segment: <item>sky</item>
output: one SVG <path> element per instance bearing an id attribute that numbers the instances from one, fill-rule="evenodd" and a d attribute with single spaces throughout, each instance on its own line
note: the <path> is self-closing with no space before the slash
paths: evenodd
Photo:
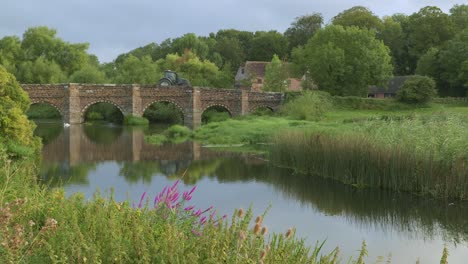
<path id="1" fill-rule="evenodd" d="M 0 37 L 15 35 L 21 37 L 27 28 L 38 26 L 47 26 L 57 30 L 57 36 L 70 43 L 81 43 L 86 42 L 90 44 L 88 52 L 97 56 L 101 62 L 109 62 L 115 59 L 118 55 L 153 42 L 160 43 L 168 38 L 177 38 L 186 33 L 194 33 L 200 36 L 206 36 L 221 29 L 233 29 L 250 31 L 265 30 L 276 30 L 283 33 L 297 17 L 317 12 L 323 15 L 325 23 L 329 23 L 333 17 L 344 10 L 358 5 L 367 7 L 380 17 L 397 13 L 411 14 L 428 5 L 437 6 L 447 13 L 454 4 L 468 4 L 468 0 L 328 0 L 324 1 L 310 0 L 173 0 L 166 1 L 158 0 L 3 0 L 0 9 Z"/>

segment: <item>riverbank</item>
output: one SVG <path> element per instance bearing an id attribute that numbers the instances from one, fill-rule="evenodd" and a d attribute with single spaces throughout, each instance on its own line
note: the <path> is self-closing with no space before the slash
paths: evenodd
<path id="1" fill-rule="evenodd" d="M 401 108 L 390 104 L 383 110 L 352 109 L 352 107 L 336 108 L 326 113 L 320 121 L 293 120 L 283 117 L 245 117 L 206 125 L 195 131 L 194 139 L 206 144 L 268 144 L 267 154 L 274 164 L 294 169 L 300 173 L 334 179 L 360 188 L 365 187 L 381 188 L 412 193 L 420 195 L 428 195 L 444 199 L 468 199 L 468 107 L 458 105 L 437 103 L 429 106 Z"/>

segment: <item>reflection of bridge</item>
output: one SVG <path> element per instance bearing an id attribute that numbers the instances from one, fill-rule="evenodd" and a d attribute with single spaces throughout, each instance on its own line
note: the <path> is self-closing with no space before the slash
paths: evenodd
<path id="1" fill-rule="evenodd" d="M 227 109 L 232 116 L 247 114 L 259 107 L 267 107 L 275 111 L 280 105 L 284 96 L 280 93 L 267 93 L 236 89 L 213 89 L 194 87 L 165 87 L 130 85 L 97 84 L 25 84 L 21 86 L 28 93 L 32 103 L 46 103 L 55 107 L 62 115 L 64 123 L 82 123 L 84 119 L 84 114 L 88 107 L 96 103 L 105 102 L 113 104 L 125 115 L 142 116 L 145 110 L 153 103 L 163 101 L 175 104 L 183 113 L 185 125 L 192 128 L 200 126 L 202 113 L 208 108 L 214 106 L 221 106 Z"/>
<path id="2" fill-rule="evenodd" d="M 199 143 L 188 142 L 175 145 L 170 144 L 161 146 L 156 146 L 145 143 L 143 131 L 139 130 L 135 130 L 123 131 L 113 142 L 106 144 L 92 141 L 84 132 L 84 126 L 80 125 L 72 125 L 64 130 L 58 137 L 43 147 L 43 158 L 49 161 L 61 161 L 68 160 L 71 166 L 87 162 L 110 161 L 138 161 L 161 160 L 173 161 L 180 160 L 197 160 L 203 158 L 212 157 L 217 155 L 216 153 L 200 147 Z"/>

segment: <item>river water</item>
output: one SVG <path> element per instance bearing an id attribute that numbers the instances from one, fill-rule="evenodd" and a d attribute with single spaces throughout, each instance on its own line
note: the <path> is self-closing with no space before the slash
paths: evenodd
<path id="1" fill-rule="evenodd" d="M 293 174 L 291 170 L 274 167 L 260 157 L 243 154 L 225 153 L 190 142 L 175 145 L 167 144 L 158 147 L 144 143 L 144 134 L 152 131 L 111 125 L 74 125 L 64 128 L 61 123 L 47 122 L 39 122 L 35 133 L 43 138 L 43 156 L 41 178 L 52 187 L 63 186 L 68 196 L 79 191 L 91 200 L 96 191 L 106 196 L 113 195 L 118 202 L 127 199 L 137 203 L 145 191 L 151 199 L 166 186 L 181 178 L 180 190 L 185 191 L 196 185 L 197 189 L 191 202 L 197 207 L 203 209 L 213 205 L 219 214 L 232 214 L 235 208 L 252 208 L 255 216 L 269 209 L 264 223 L 274 232 L 284 232 L 290 227 L 296 227 L 298 237 L 304 238 L 309 245 L 325 241 L 324 252 L 329 252 L 339 245 L 343 263 L 347 263 L 349 256 L 357 257 L 362 241 L 366 242 L 369 254 L 367 263 L 385 263 L 390 257 L 393 263 L 415 263 L 419 257 L 420 263 L 439 263 L 444 245 L 449 249 L 449 263 L 468 263 L 468 204 L 460 202 L 447 202 L 378 190 L 361 190 L 320 178 Z"/>

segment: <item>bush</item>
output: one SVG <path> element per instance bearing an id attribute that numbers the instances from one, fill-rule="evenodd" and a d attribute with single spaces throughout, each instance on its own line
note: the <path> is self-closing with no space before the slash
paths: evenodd
<path id="1" fill-rule="evenodd" d="M 318 91 L 305 91 L 303 95 L 292 100 L 283 106 L 280 112 L 295 119 L 302 120 L 317 121 L 323 118 L 325 114 L 331 107 L 331 101 L 329 93 Z"/>
<path id="2" fill-rule="evenodd" d="M 429 102 L 437 93 L 435 89 L 436 85 L 433 79 L 426 76 L 422 76 L 416 75 L 407 79 L 397 94 L 397 99 L 402 102 L 408 103 L 425 104 Z"/>
<path id="3" fill-rule="evenodd" d="M 27 95 L 20 86 L 13 75 L 7 72 L 4 68 L 0 66 L 0 135 L 2 136 L 0 144 L 6 146 L 8 155 L 18 157 L 22 157 L 39 149 L 40 143 L 40 139 L 33 136 L 34 124 L 29 121 L 26 116 L 25 113 L 29 107 L 30 101 Z M 28 147 L 31 151 L 27 151 Z"/>
<path id="4" fill-rule="evenodd" d="M 89 112 L 86 114 L 86 118 L 89 120 L 103 120 L 104 118 L 104 117 L 101 113 L 95 112 Z"/>
<path id="5" fill-rule="evenodd" d="M 128 115 L 124 117 L 124 125 L 133 126 L 146 126 L 150 123 L 149 122 L 146 118 L 134 116 L 132 115 Z"/>
<path id="6" fill-rule="evenodd" d="M 206 110 L 202 115 L 202 123 L 205 124 L 213 122 L 219 122 L 224 121 L 230 118 L 230 114 L 229 113 L 225 111 L 225 109 L 221 107 L 214 106 Z"/>
<path id="7" fill-rule="evenodd" d="M 161 122 L 173 124 L 183 124 L 183 115 L 176 105 L 166 102 L 160 102 L 150 105 L 143 115 L 143 117 L 147 118 L 150 122 Z"/>

